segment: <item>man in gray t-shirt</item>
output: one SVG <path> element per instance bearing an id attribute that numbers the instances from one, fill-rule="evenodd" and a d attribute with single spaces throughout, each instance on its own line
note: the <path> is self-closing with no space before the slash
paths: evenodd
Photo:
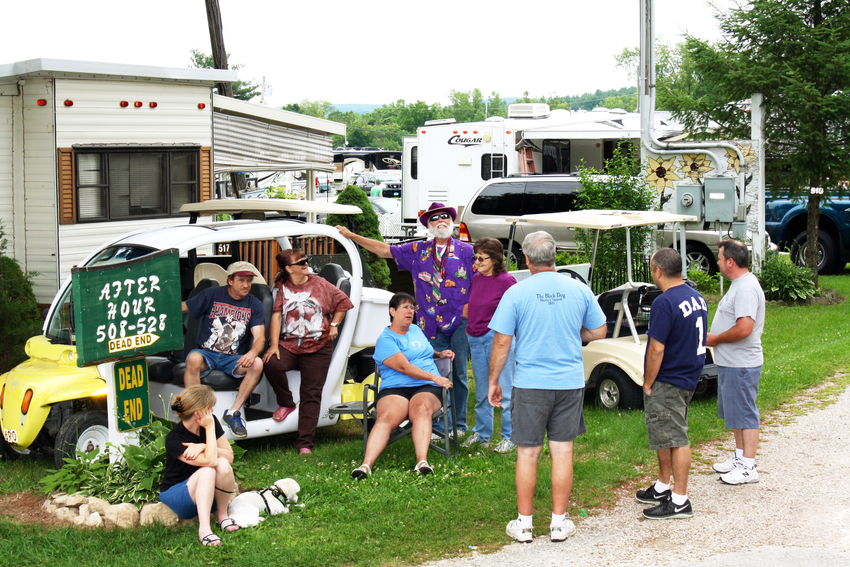
<path id="1" fill-rule="evenodd" d="M 720 301 L 707 338 L 707 345 L 714 348 L 714 358 L 718 368 L 718 412 L 728 428 L 733 430 L 737 449 L 730 459 L 722 463 L 715 463 L 712 468 L 721 474 L 721 481 L 730 484 L 740 484 L 758 482 L 755 459 L 759 438 L 760 415 L 756 403 L 763 359 L 761 340 L 765 316 L 765 297 L 757 278 L 748 270 L 749 254 L 744 244 L 737 240 L 726 240 L 719 243 L 718 267 L 722 275 L 732 281 L 729 291 Z"/>

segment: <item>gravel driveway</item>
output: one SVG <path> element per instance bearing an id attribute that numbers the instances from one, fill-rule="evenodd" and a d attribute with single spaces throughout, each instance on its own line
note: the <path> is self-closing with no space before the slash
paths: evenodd
<path id="1" fill-rule="evenodd" d="M 710 468 L 710 463 L 725 459 L 735 446 L 731 436 L 722 442 L 701 446 L 692 466 L 688 493 L 696 514 L 690 519 L 653 521 L 642 519 L 643 504 L 636 502 L 630 489 L 611 510 L 577 521 L 577 534 L 563 543 L 551 543 L 548 536 L 548 514 L 536 514 L 535 535 L 545 533 L 529 544 L 512 543 L 498 552 L 444 560 L 428 564 L 433 567 L 489 567 L 575 565 L 695 566 L 798 565 L 850 565 L 850 389 L 828 397 L 823 404 L 823 387 L 800 398 L 798 402 L 763 420 L 762 439 L 757 456 L 760 483 L 731 487 L 720 482 Z"/>

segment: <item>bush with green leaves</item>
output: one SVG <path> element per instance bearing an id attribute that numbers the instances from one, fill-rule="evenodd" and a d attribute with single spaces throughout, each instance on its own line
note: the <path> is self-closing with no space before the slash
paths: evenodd
<path id="1" fill-rule="evenodd" d="M 556 254 L 555 266 L 561 266 L 587 263 L 591 260 L 582 253 L 573 253 L 565 251 L 561 251 Z"/>
<path id="2" fill-rule="evenodd" d="M 360 188 L 354 185 L 348 185 L 343 191 L 339 193 L 336 200 L 337 204 L 353 205 L 358 207 L 364 212 L 356 215 L 347 215 L 331 214 L 326 217 L 325 224 L 333 226 L 339 225 L 347 227 L 354 233 L 364 237 L 383 242 L 379 226 L 379 220 L 365 192 Z M 385 259 L 362 248 L 361 254 L 371 273 L 374 286 L 387 289 L 391 282 L 389 268 Z"/>
<path id="3" fill-rule="evenodd" d="M 700 270 L 692 270 L 688 272 L 687 279 L 695 283 L 697 291 L 698 291 L 702 294 L 714 294 L 719 293 L 720 279 L 721 278 L 720 274 L 709 275 L 708 273 Z"/>
<path id="4" fill-rule="evenodd" d="M 5 373 L 27 358 L 24 347 L 29 338 L 40 333 L 42 321 L 38 308 L 38 304 L 33 292 L 31 278 L 38 274 L 34 272 L 24 273 L 17 261 L 5 254 L 8 243 L 2 221 L 0 223 L 0 319 L 3 323 L 0 328 L 0 374 Z"/>
<path id="5" fill-rule="evenodd" d="M 761 272 L 758 276 L 759 281 L 767 299 L 788 301 L 801 300 L 814 297 L 816 290 L 811 270 L 797 265 L 791 261 L 789 256 L 770 250 L 766 255 Z"/>
<path id="6" fill-rule="evenodd" d="M 85 496 L 95 496 L 106 500 L 112 504 L 131 503 L 140 509 L 145 503 L 158 501 L 159 489 L 166 461 L 165 438 L 174 425 L 169 421 L 155 418 L 152 413 L 150 426 L 139 430 L 139 445 L 124 445 L 118 448 L 124 459 L 111 465 L 107 456 L 95 451 L 86 454 L 78 450 L 76 459 L 66 458 L 63 468 L 53 471 L 39 482 L 47 494 L 58 489 L 69 494 L 78 493 Z M 246 451 L 231 441 L 234 454 L 233 470 L 237 479 L 242 478 L 242 463 L 238 460 Z"/>
<path id="7" fill-rule="evenodd" d="M 627 146 L 621 143 L 614 152 L 611 158 L 605 161 L 605 176 L 593 168 L 579 166 L 582 189 L 577 195 L 577 203 L 580 209 L 610 209 L 644 211 L 653 210 L 657 207 L 655 194 L 648 184 L 639 176 L 639 165 L 632 157 Z M 601 232 L 594 269 L 594 273 L 601 277 L 608 273 L 613 273 L 626 264 L 626 229 L 615 229 Z M 630 237 L 632 254 L 635 258 L 645 255 L 650 246 L 653 227 L 640 227 L 630 229 Z M 592 256 L 595 231 L 577 230 L 575 239 L 580 251 L 588 258 Z"/>

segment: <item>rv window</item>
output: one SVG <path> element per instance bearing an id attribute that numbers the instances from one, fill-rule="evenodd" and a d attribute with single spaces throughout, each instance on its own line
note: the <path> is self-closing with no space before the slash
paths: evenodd
<path id="1" fill-rule="evenodd" d="M 525 182 L 508 182 L 504 183 L 498 182 L 484 188 L 474 201 L 471 208 L 473 214 L 480 215 L 497 215 L 502 216 L 522 214 L 523 194 Z"/>
<path id="2" fill-rule="evenodd" d="M 576 210 L 575 193 L 580 187 L 580 181 L 539 181 L 529 180 L 526 185 L 525 195 L 522 206 L 523 215 L 553 212 L 564 212 Z"/>
<path id="3" fill-rule="evenodd" d="M 570 140 L 544 140 L 542 146 L 542 174 L 554 174 L 561 173 L 566 174 L 570 173 Z"/>
<path id="4" fill-rule="evenodd" d="M 181 205 L 198 200 L 198 151 L 183 148 L 178 151 L 161 148 L 142 150 L 76 150 L 77 168 L 78 218 L 80 222 L 90 221 L 121 220 L 137 218 L 177 216 Z"/>
<path id="5" fill-rule="evenodd" d="M 482 155 L 481 160 L 481 178 L 486 181 L 492 178 L 500 178 L 506 176 L 506 160 L 504 154 L 491 154 L 487 153 Z"/>
<path id="6" fill-rule="evenodd" d="M 410 159 L 411 157 L 410 172 L 411 178 L 415 180 L 418 179 L 418 146 L 413 146 L 411 149 Z"/>

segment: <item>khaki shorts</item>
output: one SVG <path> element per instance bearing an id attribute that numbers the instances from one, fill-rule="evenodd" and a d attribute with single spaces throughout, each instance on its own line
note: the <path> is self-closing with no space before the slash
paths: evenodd
<path id="1" fill-rule="evenodd" d="M 652 394 L 648 395 L 644 392 L 645 419 L 650 447 L 653 450 L 681 447 L 689 445 L 687 417 L 688 411 L 688 405 L 693 396 L 694 392 L 681 389 L 666 383 L 656 381 L 652 386 Z"/>

